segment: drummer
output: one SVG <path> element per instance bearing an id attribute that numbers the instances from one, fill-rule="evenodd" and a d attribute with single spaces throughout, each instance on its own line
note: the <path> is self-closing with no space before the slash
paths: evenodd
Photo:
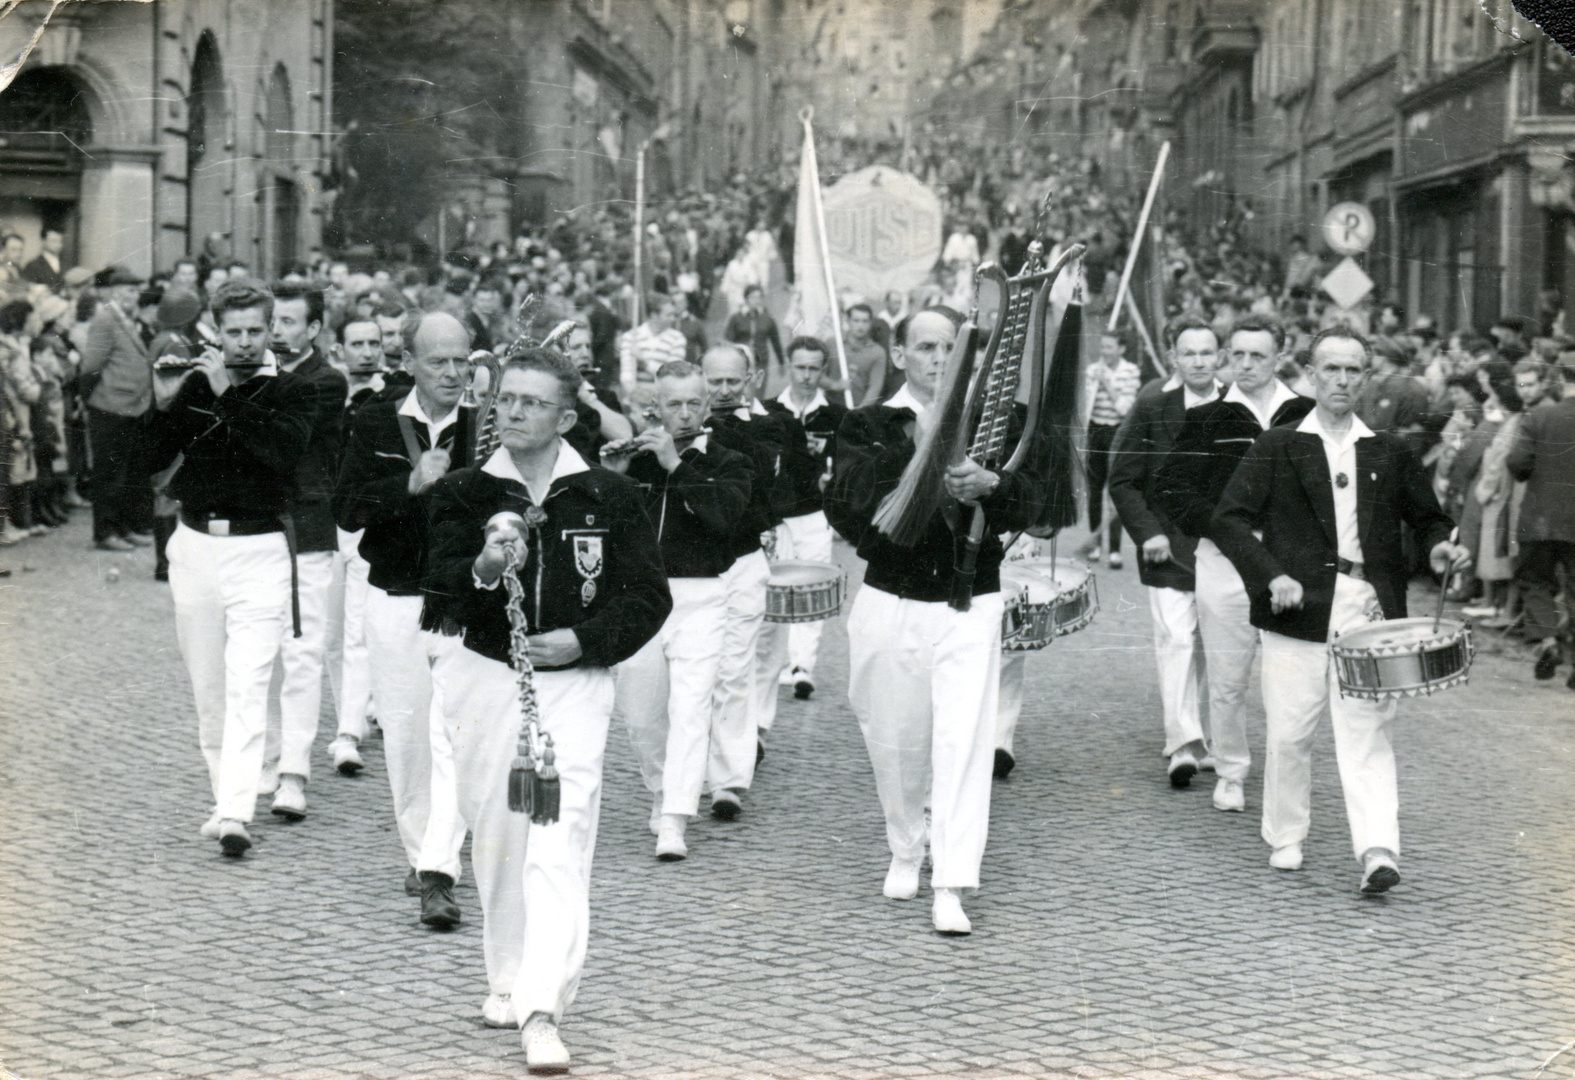
<path id="1" fill-rule="evenodd" d="M 1375 435 L 1352 411 L 1370 372 L 1371 352 L 1367 340 L 1346 327 L 1331 327 L 1313 338 L 1309 373 L 1317 406 L 1297 425 L 1272 428 L 1259 436 L 1228 483 L 1209 533 L 1241 575 L 1250 599 L 1252 624 L 1262 630 L 1262 687 L 1268 724 L 1262 834 L 1273 850 L 1269 865 L 1285 871 L 1300 869 L 1310 820 L 1311 750 L 1320 716 L 1330 716 L 1355 856 L 1362 865 L 1361 892 L 1379 894 L 1399 883 L 1398 790 L 1390 728 L 1395 700 L 1376 702 L 1340 695 L 1327 642 L 1377 620 L 1405 617 L 1408 573 L 1401 542 L 1402 520 L 1430 550 L 1430 563 L 1437 574 L 1470 565 L 1469 549 L 1448 540 L 1452 522 L 1439 508 L 1428 475 L 1401 439 L 1390 434 Z"/>
<path id="2" fill-rule="evenodd" d="M 698 366 L 675 360 L 659 368 L 654 387 L 657 422 L 634 437 L 602 447 L 602 464 L 639 482 L 650 520 L 656 525 L 673 606 L 659 633 L 618 669 L 615 713 L 625 721 L 648 789 L 655 798 L 650 821 L 658 860 L 673 861 L 686 858 L 686 825 L 697 812 L 712 739 L 712 700 L 723 643 L 727 599 L 721 575 L 734 561 L 726 540 L 731 525 L 746 510 L 753 471 L 746 457 L 712 442 L 701 427 L 710 410 L 705 380 Z"/>
<path id="3" fill-rule="evenodd" d="M 803 426 L 808 453 L 790 458 L 793 500 L 776 531 L 774 559 L 831 563 L 833 534 L 822 507 L 822 492 L 828 479 L 835 434 L 848 410 L 843 404 L 829 400 L 820 385 L 827 366 L 826 345 L 816 337 L 802 336 L 792 339 L 787 349 L 789 384 L 778 397 L 763 404 L 769 412 Z M 814 690 L 813 672 L 824 621 L 816 620 L 785 625 L 768 623 L 762 633 L 758 725 L 762 742 L 775 717 L 778 679 L 790 664 L 789 678 L 796 700 L 809 700 Z"/>

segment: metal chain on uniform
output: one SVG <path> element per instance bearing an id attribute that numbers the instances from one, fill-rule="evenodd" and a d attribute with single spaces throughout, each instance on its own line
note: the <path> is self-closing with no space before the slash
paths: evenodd
<path id="1" fill-rule="evenodd" d="M 519 577 L 519 557 L 510 549 L 502 576 L 507 595 L 506 612 L 510 627 L 510 660 L 518 679 L 521 719 L 516 755 L 511 765 L 508 786 L 509 807 L 511 811 L 529 813 L 534 824 L 548 824 L 558 820 L 561 792 L 551 735 L 542 731 L 534 682 L 534 668 L 530 653 L 528 618 L 525 611 L 524 587 Z"/>

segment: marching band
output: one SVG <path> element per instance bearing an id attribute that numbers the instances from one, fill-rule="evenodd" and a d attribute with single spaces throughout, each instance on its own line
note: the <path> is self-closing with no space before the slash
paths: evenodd
<path id="1" fill-rule="evenodd" d="M 980 887 L 994 777 L 1011 772 L 1029 654 L 1095 617 L 1092 568 L 1056 554 L 1056 536 L 1082 501 L 1088 402 L 1081 363 L 1077 250 L 1044 267 L 1037 245 L 995 310 L 920 309 L 895 324 L 891 358 L 906 380 L 886 402 L 849 409 L 827 395 L 827 347 L 805 336 L 787 346 L 788 387 L 761 402 L 762 372 L 747 345 L 725 344 L 636 373 L 643 408 L 630 417 L 588 385 L 590 330 L 572 326 L 489 353 L 473 352 L 471 329 L 448 314 L 387 312 L 345 325 L 330 356 L 314 353 L 322 296 L 232 280 L 211 297 L 220 346 L 155 368 L 157 467 L 182 461 L 169 490 L 183 505 L 169 554 L 179 644 L 191 678 L 214 806 L 201 834 L 241 858 L 260 793 L 284 821 L 302 821 L 325 664 L 339 720 L 328 754 L 339 774 L 357 774 L 372 717 L 379 728 L 409 891 L 426 926 L 448 930 L 464 917 L 453 897 L 467 832 L 482 915 L 487 1025 L 517 1028 L 532 1072 L 562 1072 L 571 1060 L 557 1029 L 577 990 L 590 933 L 591 880 L 607 734 L 620 717 L 647 785 L 657 860 L 687 858 L 686 826 L 703 808 L 724 822 L 740 819 L 784 687 L 810 699 L 825 621 L 840 612 L 845 579 L 833 556 L 839 535 L 866 565 L 848 616 L 849 699 L 863 734 L 890 851 L 883 896 L 915 899 L 928 860 L 934 930 L 949 937 L 972 933 L 963 894 Z M 1261 825 L 1275 869 L 1297 870 L 1307 834 L 1311 734 L 1329 713 L 1362 892 L 1381 893 L 1399 882 L 1398 794 L 1390 725 L 1398 695 L 1447 684 L 1351 685 L 1331 646 L 1360 651 L 1358 631 L 1406 616 L 1402 521 L 1443 574 L 1470 561 L 1404 443 L 1368 431 L 1351 408 L 1372 361 L 1367 342 L 1350 330 L 1327 330 L 1313 343 L 1310 399 L 1275 377 L 1285 336 L 1273 321 L 1248 315 L 1221 342 L 1207 323 L 1180 321 L 1165 336 L 1174 376 L 1141 389 L 1095 450 L 1150 591 L 1169 783 L 1180 788 L 1212 765 L 1217 810 L 1247 806 L 1249 672 L 1261 647 L 1267 738 Z M 1412 652 L 1442 647 L 1438 619 Z"/>

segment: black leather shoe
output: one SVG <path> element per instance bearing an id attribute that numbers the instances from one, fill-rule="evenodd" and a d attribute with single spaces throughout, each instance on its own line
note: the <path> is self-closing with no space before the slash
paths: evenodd
<path id="1" fill-rule="evenodd" d="M 994 751 L 993 775 L 995 779 L 1005 779 L 1011 772 L 1015 766 L 1015 758 L 1010 752 L 999 748 Z"/>
<path id="2" fill-rule="evenodd" d="M 419 897 L 422 893 L 420 876 L 415 869 L 411 869 L 408 874 L 404 882 L 404 890 L 407 895 L 413 897 Z"/>
<path id="3" fill-rule="evenodd" d="M 737 819 L 741 811 L 741 800 L 738 792 L 733 789 L 721 789 L 713 793 L 711 811 L 713 817 L 725 821 L 732 821 Z"/>
<path id="4" fill-rule="evenodd" d="M 1545 681 L 1553 678 L 1561 658 L 1559 647 L 1555 645 L 1542 650 L 1537 656 L 1534 667 L 1534 676 L 1536 680 Z"/>
<path id="5" fill-rule="evenodd" d="M 461 912 L 452 895 L 454 880 L 447 875 L 434 871 L 422 871 L 420 875 L 421 897 L 421 913 L 420 920 L 424 925 L 441 930 L 451 930 L 461 922 Z"/>
<path id="6" fill-rule="evenodd" d="M 757 739 L 757 751 L 755 761 L 757 768 L 761 763 L 765 756 L 765 748 L 762 739 Z"/>

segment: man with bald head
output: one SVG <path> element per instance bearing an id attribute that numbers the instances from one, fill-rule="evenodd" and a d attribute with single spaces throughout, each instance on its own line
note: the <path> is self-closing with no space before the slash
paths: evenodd
<path id="1" fill-rule="evenodd" d="M 342 465 L 333 503 L 336 522 L 347 531 L 363 530 L 358 550 L 369 566 L 365 624 L 375 710 L 384 734 L 385 755 L 396 818 L 410 867 L 406 891 L 422 895 L 422 922 L 446 930 L 460 920 L 451 892 L 459 873 L 459 847 L 464 835 L 451 790 L 432 792 L 434 759 L 430 723 L 432 695 L 429 655 L 435 643 L 422 635 L 422 580 L 426 565 L 426 492 L 444 473 L 470 465 L 474 412 L 459 406 L 470 375 L 470 333 L 456 318 L 443 312 L 429 312 L 413 326 L 403 364 L 415 382 L 408 394 L 382 396 L 359 409 Z M 424 861 L 421 853 L 434 816 L 433 836 Z"/>

